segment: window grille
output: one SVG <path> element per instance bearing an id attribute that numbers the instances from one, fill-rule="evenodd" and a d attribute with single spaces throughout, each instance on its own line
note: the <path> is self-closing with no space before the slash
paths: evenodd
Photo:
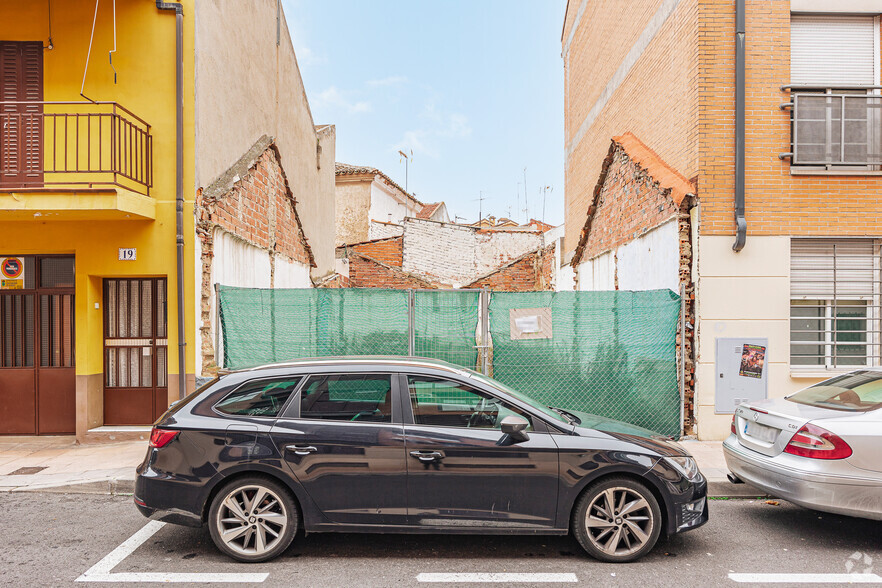
<path id="1" fill-rule="evenodd" d="M 871 239 L 793 239 L 791 243 L 791 366 L 798 367 L 830 369 L 880 365 L 880 267 L 880 241 Z"/>

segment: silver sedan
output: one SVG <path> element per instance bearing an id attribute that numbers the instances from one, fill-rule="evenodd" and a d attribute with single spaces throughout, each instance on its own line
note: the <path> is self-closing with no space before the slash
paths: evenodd
<path id="1" fill-rule="evenodd" d="M 732 434 L 724 441 L 723 448 L 728 468 L 735 477 L 772 495 L 802 506 L 822 511 L 872 519 L 882 520 L 882 388 L 882 370 L 860 370 L 832 378 L 787 397 L 746 403 L 738 407 L 732 421 Z"/>

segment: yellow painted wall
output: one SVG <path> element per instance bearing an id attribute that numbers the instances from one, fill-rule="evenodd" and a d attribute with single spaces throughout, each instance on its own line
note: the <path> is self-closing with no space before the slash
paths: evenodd
<path id="1" fill-rule="evenodd" d="M 156 201 L 156 220 L 85 221 L 81 220 L 9 220 L 0 209 L 0 254 L 27 253 L 75 253 L 76 259 L 76 371 L 79 376 L 103 372 L 102 345 L 102 311 L 94 308 L 101 301 L 100 277 L 168 276 L 169 381 L 173 386 L 177 373 L 177 305 L 175 275 L 175 13 L 157 10 L 154 3 L 146 0 L 116 0 L 116 51 L 112 59 L 119 76 L 115 85 L 108 58 L 113 42 L 113 0 L 100 0 L 84 94 L 97 101 L 115 101 L 150 123 L 153 140 L 153 186 L 150 196 Z M 52 0 L 51 5 L 53 50 L 44 50 L 44 101 L 81 101 L 80 90 L 96 4 L 91 0 Z M 185 331 L 190 338 L 195 331 L 194 301 L 195 289 L 193 197 L 194 175 L 194 0 L 184 0 L 184 209 L 186 317 Z M 0 0 L 0 40 L 48 42 L 47 2 Z M 137 247 L 137 261 L 117 261 L 120 247 Z M 194 342 L 188 340 L 186 373 L 194 373 Z M 23 192 L 17 198 L 28 198 Z"/>

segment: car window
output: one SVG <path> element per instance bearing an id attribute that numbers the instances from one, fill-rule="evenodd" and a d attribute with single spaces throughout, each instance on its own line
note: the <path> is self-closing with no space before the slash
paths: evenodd
<path id="1" fill-rule="evenodd" d="M 787 397 L 790 401 L 818 407 L 847 411 L 867 411 L 882 407 L 882 373 L 876 371 L 862 370 L 856 372 L 845 374 L 826 380 Z"/>
<path id="2" fill-rule="evenodd" d="M 355 374 L 312 376 L 301 391 L 301 418 L 314 419 L 388 423 L 392 421 L 391 379 L 389 375 Z"/>
<path id="3" fill-rule="evenodd" d="M 223 413 L 234 415 L 276 417 L 301 380 L 300 377 L 286 379 L 254 381 L 244 384 L 215 404 L 215 409 Z"/>
<path id="4" fill-rule="evenodd" d="M 525 418 L 530 424 L 527 430 L 532 430 L 532 420 L 529 415 L 502 402 L 493 396 L 456 381 L 438 378 L 419 376 L 408 376 L 408 386 L 416 424 L 455 427 L 500 429 L 502 420 L 507 416 L 516 415 Z"/>

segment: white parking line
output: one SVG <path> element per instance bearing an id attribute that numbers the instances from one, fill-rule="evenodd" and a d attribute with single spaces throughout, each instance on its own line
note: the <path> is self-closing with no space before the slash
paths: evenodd
<path id="1" fill-rule="evenodd" d="M 855 583 L 882 583 L 882 577 L 875 574 L 855 573 L 851 574 L 845 573 L 818 573 L 814 574 L 800 573 L 728 573 L 729 579 L 739 583 L 777 583 L 810 584 Z"/>
<path id="2" fill-rule="evenodd" d="M 269 574 L 265 573 L 173 573 L 155 572 L 143 573 L 137 572 L 111 573 L 112 569 L 120 563 L 163 527 L 166 523 L 155 521 L 151 521 L 75 580 L 79 582 L 145 582 L 180 583 L 259 583 L 265 581 Z"/>
<path id="3" fill-rule="evenodd" d="M 433 583 L 551 583 L 575 583 L 579 581 L 574 573 L 419 573 L 417 577 L 418 582 Z"/>

